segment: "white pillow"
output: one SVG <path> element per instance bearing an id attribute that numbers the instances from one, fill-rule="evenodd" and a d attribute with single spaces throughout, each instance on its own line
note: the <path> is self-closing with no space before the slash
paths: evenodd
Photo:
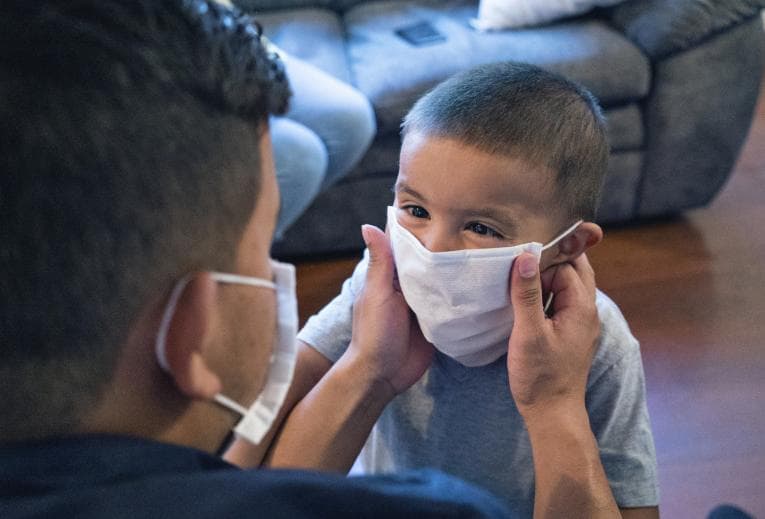
<path id="1" fill-rule="evenodd" d="M 614 5 L 625 0 L 480 0 L 477 19 L 471 20 L 471 24 L 476 28 L 483 31 L 515 28 L 543 24 L 557 19 L 576 15 L 584 13 L 595 7 Z"/>

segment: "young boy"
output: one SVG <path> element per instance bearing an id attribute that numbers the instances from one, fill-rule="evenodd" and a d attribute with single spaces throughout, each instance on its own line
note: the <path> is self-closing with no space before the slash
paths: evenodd
<path id="1" fill-rule="evenodd" d="M 525 427 L 509 391 L 507 351 L 513 316 L 508 297 L 508 277 L 514 257 L 525 249 L 540 255 L 540 270 L 551 275 L 557 265 L 576 258 L 603 238 L 601 229 L 592 221 L 607 164 L 608 148 L 603 117 L 592 95 L 576 84 L 532 66 L 506 63 L 478 67 L 445 81 L 417 102 L 404 121 L 402 150 L 393 206 L 388 211 L 388 229 L 401 290 L 425 337 L 437 350 L 430 366 L 420 380 L 390 403 L 378 420 L 357 462 L 363 472 L 378 473 L 430 466 L 480 484 L 506 500 L 519 517 L 532 517 L 534 485 L 532 453 Z M 602 328 L 599 346 L 588 378 L 586 405 L 608 479 L 620 508 L 644 508 L 630 512 L 635 517 L 655 517 L 658 495 L 655 454 L 645 399 L 644 379 L 638 343 L 614 302 L 598 292 L 597 303 Z M 334 363 L 350 344 L 353 301 L 363 285 L 368 259 L 364 258 L 335 300 L 309 320 L 298 338 Z"/>

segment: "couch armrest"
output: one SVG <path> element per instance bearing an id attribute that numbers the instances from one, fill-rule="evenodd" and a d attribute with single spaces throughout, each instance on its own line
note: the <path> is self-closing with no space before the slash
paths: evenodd
<path id="1" fill-rule="evenodd" d="M 660 59 L 689 48 L 729 28 L 759 15 L 761 9 L 765 8 L 765 0 L 630 0 L 605 11 L 613 26 L 620 30 L 632 41 L 640 47 L 653 59 Z"/>

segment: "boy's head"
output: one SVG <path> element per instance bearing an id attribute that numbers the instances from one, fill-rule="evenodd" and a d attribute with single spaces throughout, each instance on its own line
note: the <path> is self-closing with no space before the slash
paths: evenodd
<path id="1" fill-rule="evenodd" d="M 404 120 L 400 170 L 396 186 L 397 219 L 432 251 L 506 246 L 531 241 L 546 242 L 578 220 L 586 220 L 556 249 L 564 256 L 543 257 L 543 268 L 579 254 L 600 240 L 603 234 L 598 226 L 590 222 L 594 217 L 609 153 L 604 119 L 596 100 L 587 90 L 564 78 L 528 64 L 501 63 L 481 66 L 454 76 L 436 87 L 417 102 Z"/>

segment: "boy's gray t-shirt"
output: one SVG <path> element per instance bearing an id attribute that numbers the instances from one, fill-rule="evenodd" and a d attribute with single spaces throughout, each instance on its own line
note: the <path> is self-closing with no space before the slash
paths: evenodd
<path id="1" fill-rule="evenodd" d="M 533 515 L 534 481 L 532 453 L 524 423 L 510 394 L 505 356 L 486 366 L 468 368 L 437 351 L 433 363 L 421 379 L 389 404 L 375 426 L 357 462 L 364 473 L 382 473 L 414 468 L 432 467 L 476 483 L 506 499 L 514 512 L 529 517 Z M 597 439 L 603 464 L 615 498 L 620 508 L 658 506 L 659 498 L 655 451 L 646 404 L 644 376 L 639 346 L 617 306 L 603 292 L 597 291 L 597 306 L 601 322 L 601 337 L 588 380 L 586 404 L 592 428 Z M 351 338 L 353 300 L 364 284 L 367 262 L 365 255 L 336 298 L 307 322 L 298 337 L 334 362 L 345 352 Z"/>

